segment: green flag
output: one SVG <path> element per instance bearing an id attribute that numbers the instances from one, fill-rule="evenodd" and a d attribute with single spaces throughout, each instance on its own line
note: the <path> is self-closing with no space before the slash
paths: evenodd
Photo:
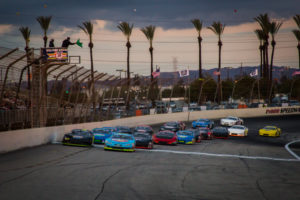
<path id="1" fill-rule="evenodd" d="M 78 46 L 82 48 L 83 46 L 83 45 L 80 41 L 80 39 L 78 39 L 76 43 Z"/>

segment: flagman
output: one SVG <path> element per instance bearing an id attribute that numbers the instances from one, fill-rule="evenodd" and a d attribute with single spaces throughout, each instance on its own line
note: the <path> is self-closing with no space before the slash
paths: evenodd
<path id="1" fill-rule="evenodd" d="M 70 46 L 68 45 L 73 45 L 77 43 L 73 43 L 70 41 L 70 37 L 68 37 L 63 41 L 62 46 L 63 47 L 67 48 Z"/>

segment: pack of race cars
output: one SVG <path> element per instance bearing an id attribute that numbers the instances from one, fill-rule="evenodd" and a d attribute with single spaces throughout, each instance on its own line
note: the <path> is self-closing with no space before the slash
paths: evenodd
<path id="1" fill-rule="evenodd" d="M 192 128 L 187 128 L 184 122 L 176 121 L 167 122 L 161 126 L 158 132 L 155 132 L 150 126 L 144 125 L 140 125 L 133 128 L 125 126 L 95 128 L 90 131 L 83 129 L 75 129 L 64 135 L 62 143 L 65 145 L 86 146 L 90 146 L 94 144 L 104 144 L 104 150 L 131 151 L 135 151 L 136 148 L 152 149 L 155 144 L 165 144 L 169 145 L 186 144 L 193 144 L 201 142 L 201 140 L 207 140 L 215 138 L 221 138 L 225 139 L 231 136 L 246 137 L 248 134 L 248 128 L 243 125 L 244 121 L 237 117 L 229 116 L 220 120 L 220 126 L 215 126 L 214 121 L 207 119 L 199 119 L 192 122 Z M 259 136 L 266 136 L 277 137 L 281 135 L 281 129 L 275 126 L 267 126 L 259 130 Z"/>

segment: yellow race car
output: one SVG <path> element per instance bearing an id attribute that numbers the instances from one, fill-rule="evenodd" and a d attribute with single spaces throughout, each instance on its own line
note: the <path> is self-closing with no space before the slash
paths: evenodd
<path id="1" fill-rule="evenodd" d="M 275 126 L 265 126 L 265 127 L 259 130 L 259 135 L 262 136 L 277 137 L 279 137 L 281 134 L 281 129 Z"/>

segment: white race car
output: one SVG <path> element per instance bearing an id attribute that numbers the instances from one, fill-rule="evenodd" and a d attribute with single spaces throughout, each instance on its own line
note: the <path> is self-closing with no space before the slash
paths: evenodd
<path id="1" fill-rule="evenodd" d="M 229 126 L 238 125 L 242 125 L 244 122 L 241 118 L 230 116 L 227 117 L 222 119 L 221 118 L 220 122 L 222 126 Z"/>
<path id="2" fill-rule="evenodd" d="M 235 125 L 233 126 L 229 128 L 228 127 L 229 135 L 232 136 L 237 136 L 244 137 L 248 135 L 248 128 L 244 126 L 240 125 Z"/>

